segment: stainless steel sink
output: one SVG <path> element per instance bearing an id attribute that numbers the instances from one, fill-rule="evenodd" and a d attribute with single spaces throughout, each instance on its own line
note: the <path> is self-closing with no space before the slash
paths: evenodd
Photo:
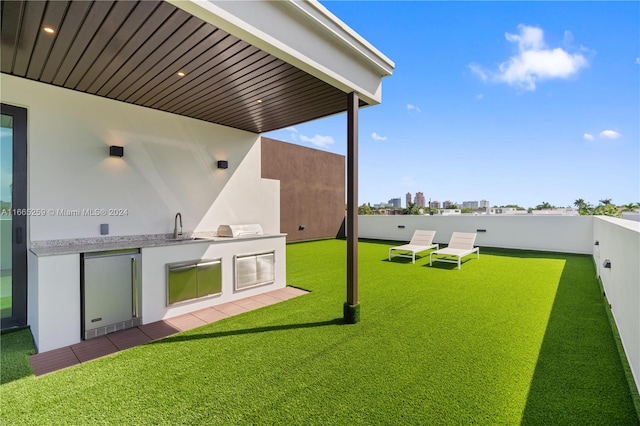
<path id="1" fill-rule="evenodd" d="M 211 240 L 211 238 L 195 237 L 191 237 L 193 238 L 168 238 L 163 241 L 171 243 L 176 242 L 195 241 L 202 241 Z"/>

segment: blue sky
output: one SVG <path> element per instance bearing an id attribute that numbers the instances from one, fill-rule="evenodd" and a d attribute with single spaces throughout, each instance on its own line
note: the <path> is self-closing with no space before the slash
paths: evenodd
<path id="1" fill-rule="evenodd" d="M 640 2 L 464 2 L 322 1 L 327 8 L 396 63 L 393 75 L 383 80 L 382 104 L 359 110 L 359 204 L 384 202 L 399 196 L 404 204 L 405 193 L 422 191 L 427 199 L 459 202 L 486 199 L 493 205 L 517 204 L 530 208 L 545 201 L 558 206 L 570 206 L 578 197 L 597 205 L 599 199 L 610 198 L 616 205 L 640 201 Z M 346 155 L 346 114 L 342 114 L 266 134 L 265 136 Z"/>

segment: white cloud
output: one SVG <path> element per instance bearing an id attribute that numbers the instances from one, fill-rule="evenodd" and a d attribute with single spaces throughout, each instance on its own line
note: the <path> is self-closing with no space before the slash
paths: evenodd
<path id="1" fill-rule="evenodd" d="M 490 71 L 486 70 L 480 65 L 475 63 L 472 63 L 468 65 L 468 66 L 472 72 L 476 74 L 483 82 L 486 82 L 491 76 L 491 75 Z"/>
<path id="2" fill-rule="evenodd" d="M 640 65 L 640 57 L 636 57 L 635 62 L 635 63 Z"/>
<path id="3" fill-rule="evenodd" d="M 496 71 L 487 70 L 475 63 L 469 65 L 470 70 L 480 77 L 484 81 L 501 82 L 530 91 L 535 90 L 538 81 L 553 79 L 565 79 L 574 75 L 582 68 L 588 65 L 587 59 L 580 53 L 570 53 L 560 47 L 548 48 L 544 41 L 544 34 L 543 29 L 520 24 L 518 34 L 504 33 L 507 41 L 518 45 L 518 53 L 499 65 Z M 566 44 L 572 40 L 572 34 L 566 31 L 564 37 Z"/>
<path id="4" fill-rule="evenodd" d="M 574 38 L 572 33 L 570 31 L 566 31 L 564 32 L 563 45 L 567 47 L 572 45 L 573 43 Z"/>
<path id="5" fill-rule="evenodd" d="M 371 135 L 371 137 L 375 140 L 380 141 L 384 141 L 388 139 L 386 136 L 383 136 L 379 135 L 375 132 L 374 131 Z"/>
<path id="6" fill-rule="evenodd" d="M 288 131 L 290 132 L 290 136 L 293 141 L 297 141 L 298 139 L 298 131 L 295 127 L 291 126 L 292 127 L 287 127 L 282 130 Z"/>
<path id="7" fill-rule="evenodd" d="M 406 107 L 408 112 L 414 111 L 419 113 L 421 112 L 420 108 L 412 104 L 407 104 L 407 106 Z"/>
<path id="8" fill-rule="evenodd" d="M 611 139 L 616 139 L 620 137 L 622 135 L 621 134 L 613 130 L 603 130 L 599 135 L 600 138 Z"/>
<path id="9" fill-rule="evenodd" d="M 483 94 L 478 94 L 477 96 L 476 94 L 476 99 L 478 100 L 482 100 L 484 96 Z"/>
<path id="10" fill-rule="evenodd" d="M 588 133 L 584 133 L 583 138 L 583 139 L 587 141 L 591 141 L 594 140 L 594 136 Z"/>
<path id="11" fill-rule="evenodd" d="M 333 137 L 329 136 L 325 136 L 317 134 L 310 138 L 310 137 L 304 135 L 300 135 L 299 137 L 301 141 L 311 143 L 317 146 L 322 147 L 327 147 L 335 143 Z"/>

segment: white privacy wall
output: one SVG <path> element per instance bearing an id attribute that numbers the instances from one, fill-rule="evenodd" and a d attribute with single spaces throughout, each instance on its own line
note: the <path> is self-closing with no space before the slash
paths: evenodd
<path id="1" fill-rule="evenodd" d="M 279 182 L 261 179 L 259 135 L 180 116 L 68 90 L 2 74 L 2 102 L 28 108 L 29 208 L 47 210 L 46 216 L 30 216 L 30 241 L 100 236 L 100 224 L 108 223 L 111 236 L 169 233 L 173 231 L 175 213 L 182 212 L 184 231 L 214 231 L 220 224 L 260 223 L 267 233 L 279 233 Z M 51 211 L 94 209 L 116 209 L 126 211 L 122 216 L 65 216 Z M 124 146 L 124 158 L 108 157 L 109 145 Z M 217 160 L 228 160 L 229 169 L 216 169 Z"/>
<path id="2" fill-rule="evenodd" d="M 434 242 L 442 244 L 448 243 L 453 232 L 477 232 L 476 245 L 481 246 L 561 252 L 592 254 L 592 218 L 587 216 L 525 216 L 473 215 L 445 216 L 440 215 L 426 216 L 401 215 L 397 216 L 359 216 L 359 238 L 365 238 L 402 241 L 409 241 L 416 229 L 436 230 Z M 477 230 L 487 230 L 481 233 Z"/>
<path id="3" fill-rule="evenodd" d="M 640 222 L 599 216 L 594 219 L 594 242 L 598 241 L 600 245 L 594 247 L 594 259 L 613 315 L 635 379 L 636 385 L 640 390 Z M 604 260 L 610 260 L 611 268 L 603 268 Z"/>

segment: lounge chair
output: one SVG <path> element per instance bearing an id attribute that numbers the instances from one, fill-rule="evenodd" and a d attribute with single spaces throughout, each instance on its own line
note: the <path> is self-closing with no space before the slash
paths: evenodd
<path id="1" fill-rule="evenodd" d="M 411 258 L 413 263 L 415 263 L 415 254 L 433 248 L 439 249 L 439 244 L 433 244 L 433 239 L 435 235 L 436 231 L 428 230 L 416 230 L 413 235 L 409 243 L 401 246 L 393 247 L 389 249 L 389 262 L 392 257 L 402 257 Z M 395 251 L 405 252 L 404 254 L 394 254 Z M 410 252 L 410 255 L 406 252 Z"/>
<path id="2" fill-rule="evenodd" d="M 461 258 L 466 256 L 475 252 L 477 253 L 477 258 L 479 258 L 479 248 L 473 246 L 477 235 L 476 233 L 453 232 L 448 246 L 443 249 L 434 251 L 430 253 L 430 266 L 432 266 L 432 262 L 436 261 L 452 263 L 457 263 L 459 270 L 461 267 Z M 457 260 L 444 259 L 438 258 L 433 259 L 433 255 L 441 255 L 457 257 Z"/>

